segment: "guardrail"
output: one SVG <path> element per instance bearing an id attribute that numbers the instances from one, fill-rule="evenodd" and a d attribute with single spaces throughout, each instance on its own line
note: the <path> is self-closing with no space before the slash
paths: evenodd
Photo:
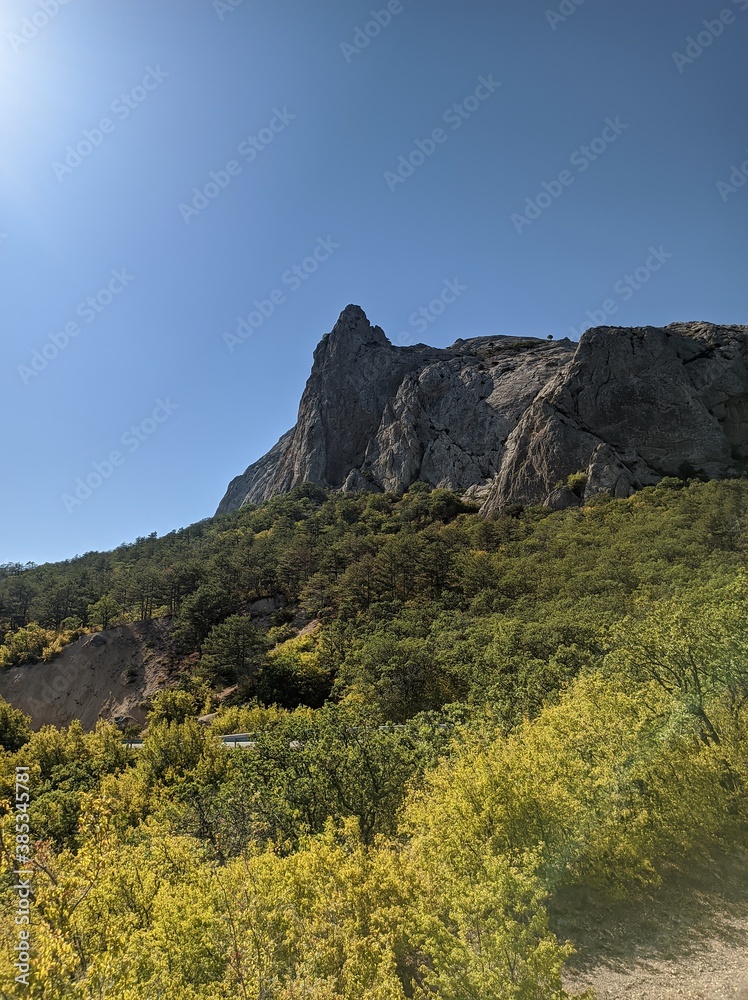
<path id="1" fill-rule="evenodd" d="M 226 745 L 233 748 L 251 748 L 257 745 L 256 733 L 252 733 L 223 734 L 218 738 Z M 364 732 L 374 728 L 378 731 L 388 733 L 408 729 L 405 724 L 392 724 L 375 727 L 351 727 L 350 732 Z M 127 740 L 123 740 L 124 745 L 133 750 L 141 749 L 146 741 L 142 738 L 134 738 Z M 440 723 L 432 727 L 436 730 L 444 732 L 455 727 L 449 723 Z M 294 740 L 289 742 L 289 749 L 301 749 L 304 745 L 303 741 Z"/>
<path id="2" fill-rule="evenodd" d="M 238 734 L 230 734 L 222 735 L 218 738 L 225 744 L 232 747 L 251 747 L 256 746 L 256 742 L 253 738 L 255 734 L 244 733 Z M 125 745 L 132 749 L 141 749 L 145 741 L 141 737 L 123 741 Z M 303 745 L 297 741 L 293 741 L 288 745 L 295 749 Z"/>

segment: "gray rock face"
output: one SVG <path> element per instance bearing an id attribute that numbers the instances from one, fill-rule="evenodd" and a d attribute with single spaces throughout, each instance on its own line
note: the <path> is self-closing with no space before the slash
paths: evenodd
<path id="1" fill-rule="evenodd" d="M 350 305 L 315 350 L 313 369 L 302 396 L 297 424 L 262 458 L 231 482 L 217 513 L 266 499 L 306 481 L 344 490 L 404 490 L 417 479 L 482 498 L 487 513 L 512 503 L 545 503 L 555 507 L 569 506 L 600 492 L 622 497 L 667 475 L 703 473 L 714 478 L 748 473 L 748 327 L 722 327 L 704 323 L 676 323 L 664 328 L 593 328 L 578 343 L 498 336 L 459 340 L 449 348 L 393 347 L 379 327 L 372 327 L 360 307 Z M 586 480 L 571 490 L 558 485 L 574 473 L 585 472 Z"/>
<path id="2" fill-rule="evenodd" d="M 544 503 L 556 482 L 579 470 L 588 474 L 584 498 L 603 492 L 622 497 L 663 477 L 702 473 L 714 479 L 748 473 L 748 327 L 722 327 L 704 323 L 676 323 L 664 328 L 593 328 L 583 335 L 571 364 L 544 388 L 521 418 L 508 441 L 500 473 L 493 483 L 485 507 L 488 512 L 511 502 Z"/>

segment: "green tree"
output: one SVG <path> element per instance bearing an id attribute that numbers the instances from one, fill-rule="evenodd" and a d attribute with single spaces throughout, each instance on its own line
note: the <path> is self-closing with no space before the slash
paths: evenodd
<path id="1" fill-rule="evenodd" d="M 204 641 L 213 627 L 225 619 L 235 610 L 236 601 L 221 585 L 212 582 L 202 584 L 191 594 L 182 601 L 179 617 L 175 630 L 175 637 L 182 648 L 186 651 L 198 648 Z"/>
<path id="2" fill-rule="evenodd" d="M 186 719 L 197 715 L 198 708 L 195 697 L 186 690 L 167 689 L 157 693 L 152 700 L 152 705 L 148 715 L 148 721 L 151 726 L 162 722 L 171 723 L 183 723 Z"/>
<path id="3" fill-rule="evenodd" d="M 14 708 L 0 697 L 0 747 L 13 754 L 27 743 L 31 735 L 30 718 L 20 711 Z"/>
<path id="4" fill-rule="evenodd" d="M 213 627 L 202 645 L 201 654 L 201 666 L 213 676 L 219 679 L 243 684 L 253 679 L 260 667 L 267 646 L 261 634 L 248 617 L 243 615 L 232 615 Z"/>
<path id="5" fill-rule="evenodd" d="M 630 676 L 639 679 L 652 679 L 667 692 L 678 696 L 699 721 L 704 739 L 719 744 L 721 738 L 715 712 L 720 704 L 726 705 L 731 715 L 736 718 L 748 705 L 748 620 L 745 612 L 748 595 L 748 576 L 741 574 L 727 587 L 701 587 L 682 596 L 658 602 L 644 615 L 630 617 L 617 632 L 618 646 L 607 658 L 608 667 L 615 672 L 623 667 Z"/>
<path id="6" fill-rule="evenodd" d="M 114 625 L 119 623 L 122 615 L 122 608 L 114 598 L 109 595 L 105 595 L 96 602 L 88 605 L 87 612 L 87 617 L 89 625 L 99 627 L 103 630 L 107 630 Z"/>

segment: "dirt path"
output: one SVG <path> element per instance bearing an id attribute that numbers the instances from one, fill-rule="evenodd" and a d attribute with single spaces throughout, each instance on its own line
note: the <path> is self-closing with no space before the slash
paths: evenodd
<path id="1" fill-rule="evenodd" d="M 556 908 L 552 918 L 558 934 L 572 941 L 578 951 L 569 963 L 565 986 L 576 993 L 592 987 L 600 1000 L 748 1000 L 748 850 L 738 850 L 704 861 L 673 875 L 659 891 L 636 901 L 610 904 L 591 892 L 570 893 Z"/>

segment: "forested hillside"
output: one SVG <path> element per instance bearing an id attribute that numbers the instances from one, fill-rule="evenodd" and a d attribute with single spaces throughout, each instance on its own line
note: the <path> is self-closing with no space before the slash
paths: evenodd
<path id="1" fill-rule="evenodd" d="M 631 897 L 716 846 L 746 839 L 748 758 L 747 480 L 687 483 L 669 478 L 624 500 L 600 499 L 562 512 L 519 506 L 487 519 L 453 493 L 416 484 L 404 496 L 332 493 L 308 486 L 170 534 L 54 565 L 4 568 L 0 589 L 4 669 L 50 657 L 81 632 L 156 617 L 170 620 L 169 653 L 180 667 L 179 683 L 152 699 L 144 748 L 128 750 L 114 725 L 32 731 L 24 715 L 0 703 L 3 874 L 0 996 L 188 1000 L 245 997 L 279 1000 L 399 1000 L 405 998 L 560 1000 L 568 948 L 547 917 L 566 890 L 586 886 L 613 897 Z M 29 768 L 33 961 L 25 994 L 14 983 L 15 768 Z M 254 747 L 233 750 L 219 744 L 217 733 L 253 732 Z"/>
<path id="2" fill-rule="evenodd" d="M 702 588 L 722 587 L 742 563 L 748 487 L 744 481 L 685 485 L 677 480 L 667 480 L 624 501 L 606 501 L 556 514 L 544 508 L 515 508 L 494 519 L 485 519 L 451 492 L 417 486 L 404 495 L 333 495 L 315 487 L 301 487 L 284 496 L 156 538 L 152 536 L 114 550 L 29 569 L 5 565 L 0 583 L 0 631 L 6 633 L 0 664 L 9 666 L 51 657 L 80 632 L 167 615 L 173 621 L 171 653 L 189 668 L 183 686 L 194 694 L 196 712 L 211 706 L 211 691 L 238 684 L 237 703 L 257 698 L 265 704 L 320 706 L 328 698 L 360 701 L 392 722 L 454 702 L 489 702 L 511 721 L 536 710 L 560 684 L 608 652 L 613 627 L 650 609 L 652 602 L 687 595 L 700 605 Z M 248 613 L 260 598 L 271 598 L 275 614 L 259 623 Z M 299 626 L 310 621 L 321 625 L 298 638 Z"/>

